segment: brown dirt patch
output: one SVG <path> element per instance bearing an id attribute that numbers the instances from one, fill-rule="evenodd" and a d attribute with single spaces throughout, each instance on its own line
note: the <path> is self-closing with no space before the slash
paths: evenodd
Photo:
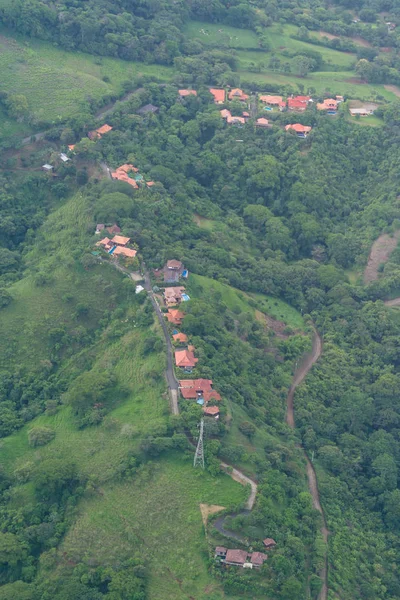
<path id="1" fill-rule="evenodd" d="M 394 85 L 384 85 L 384 88 L 388 91 L 392 92 L 393 93 L 398 97 L 400 98 L 400 88 Z"/>
<path id="2" fill-rule="evenodd" d="M 211 505 L 199 503 L 201 504 L 199 505 L 201 513 L 204 526 L 206 526 L 209 517 L 225 509 L 226 508 L 218 505 Z"/>
<path id="3" fill-rule="evenodd" d="M 372 47 L 372 44 L 366 40 L 360 37 L 356 36 L 348 38 L 350 39 L 355 43 L 360 46 L 365 47 Z"/>
<path id="4" fill-rule="evenodd" d="M 322 36 L 326 37 L 331 40 L 333 39 L 337 39 L 339 37 L 337 36 L 332 34 L 321 30 L 317 32 Z"/>
<path id="5" fill-rule="evenodd" d="M 361 79 L 357 78 L 350 78 L 343 80 L 348 83 L 359 84 L 359 85 L 366 84 L 367 82 Z"/>
<path id="6" fill-rule="evenodd" d="M 258 310 L 256 310 L 255 315 L 257 320 L 264 323 L 267 327 L 267 329 L 272 329 L 277 337 L 282 339 L 286 339 L 290 336 L 284 332 L 287 326 L 284 322 L 274 319 Z"/>
<path id="7" fill-rule="evenodd" d="M 367 265 L 364 272 L 364 282 L 367 283 L 377 280 L 379 276 L 378 269 L 380 264 L 387 262 L 391 254 L 396 247 L 399 239 L 400 239 L 400 229 L 394 233 L 392 237 L 388 234 L 382 234 L 373 244 L 369 256 Z"/>

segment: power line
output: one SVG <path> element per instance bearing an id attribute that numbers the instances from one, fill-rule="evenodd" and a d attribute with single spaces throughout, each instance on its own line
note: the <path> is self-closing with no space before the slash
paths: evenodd
<path id="1" fill-rule="evenodd" d="M 204 456 L 203 439 L 204 421 L 205 420 L 201 419 L 200 424 L 200 429 L 198 442 L 194 458 L 194 467 L 199 466 L 201 466 L 204 470 Z"/>

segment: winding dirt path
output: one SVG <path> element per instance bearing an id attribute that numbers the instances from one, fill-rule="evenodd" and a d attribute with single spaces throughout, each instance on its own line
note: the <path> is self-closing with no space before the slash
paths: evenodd
<path id="1" fill-rule="evenodd" d="M 294 373 L 293 380 L 287 398 L 287 409 L 286 420 L 288 425 L 293 429 L 295 428 L 294 408 L 294 395 L 297 387 L 301 384 L 312 367 L 322 354 L 322 342 L 321 338 L 316 330 L 314 330 L 312 349 L 310 353 L 306 355 Z M 313 504 L 314 508 L 321 514 L 323 523 L 321 531 L 325 544 L 327 544 L 329 532 L 327 526 L 325 516 L 320 501 L 316 474 L 313 466 L 305 451 L 303 451 L 307 466 L 307 474 L 309 490 L 312 496 Z M 324 561 L 324 565 L 320 573 L 320 577 L 323 583 L 318 600 L 327 600 L 328 594 L 328 582 L 327 548 L 326 546 Z"/>
<path id="2" fill-rule="evenodd" d="M 384 304 L 389 307 L 395 307 L 400 306 L 400 297 L 398 297 L 391 300 L 384 301 Z"/>

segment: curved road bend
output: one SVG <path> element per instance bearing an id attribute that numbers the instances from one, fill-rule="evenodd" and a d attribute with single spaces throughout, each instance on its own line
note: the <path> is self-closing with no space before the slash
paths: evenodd
<path id="1" fill-rule="evenodd" d="M 395 307 L 400 306 L 400 297 L 385 301 L 384 300 L 384 304 L 389 307 Z"/>
<path id="2" fill-rule="evenodd" d="M 293 429 L 295 428 L 294 408 L 294 395 L 297 387 L 301 384 L 312 367 L 322 354 L 322 341 L 317 331 L 314 329 L 314 333 L 311 353 L 304 359 L 294 374 L 293 380 L 287 398 L 287 411 L 286 420 L 288 425 Z M 303 451 L 307 467 L 307 474 L 309 489 L 312 496 L 313 504 L 314 508 L 321 514 L 323 523 L 321 531 L 325 544 L 327 544 L 328 536 L 328 531 L 325 516 L 320 501 L 316 475 L 315 470 L 305 451 Z M 325 551 L 324 564 L 320 574 L 323 583 L 318 600 L 327 600 L 328 591 L 327 578 L 327 551 Z"/>
<path id="3" fill-rule="evenodd" d="M 179 414 L 178 399 L 178 393 L 179 385 L 175 375 L 173 363 L 174 351 L 164 316 L 154 296 L 151 286 L 149 274 L 146 268 L 145 273 L 145 282 L 144 286 L 148 294 L 159 321 L 164 334 L 167 348 L 167 362 L 166 377 L 170 393 L 172 414 L 177 415 Z"/>

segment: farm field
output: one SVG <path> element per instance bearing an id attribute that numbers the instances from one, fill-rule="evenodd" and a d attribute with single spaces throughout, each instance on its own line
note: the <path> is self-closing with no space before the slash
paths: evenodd
<path id="1" fill-rule="evenodd" d="M 241 29 L 228 26 L 224 24 L 216 24 L 198 21 L 189 21 L 183 30 L 187 37 L 192 39 L 197 38 L 204 44 L 214 45 L 219 44 L 224 47 L 239 48 L 255 49 L 259 48 L 259 42 L 258 37 L 255 32 L 247 29 Z"/>
<path id="2" fill-rule="evenodd" d="M 55 121 L 63 119 L 75 113 L 79 104 L 89 96 L 98 99 L 110 94 L 119 94 L 122 90 L 122 83 L 140 74 L 151 74 L 166 80 L 170 77 L 171 68 L 155 65 L 146 65 L 142 63 L 130 63 L 122 60 L 106 57 L 97 57 L 79 52 L 68 52 L 41 41 L 29 39 L 29 41 L 0 28 L 0 78 L 2 82 L 2 92 L 24 94 L 28 100 L 29 109 L 36 120 Z"/>

